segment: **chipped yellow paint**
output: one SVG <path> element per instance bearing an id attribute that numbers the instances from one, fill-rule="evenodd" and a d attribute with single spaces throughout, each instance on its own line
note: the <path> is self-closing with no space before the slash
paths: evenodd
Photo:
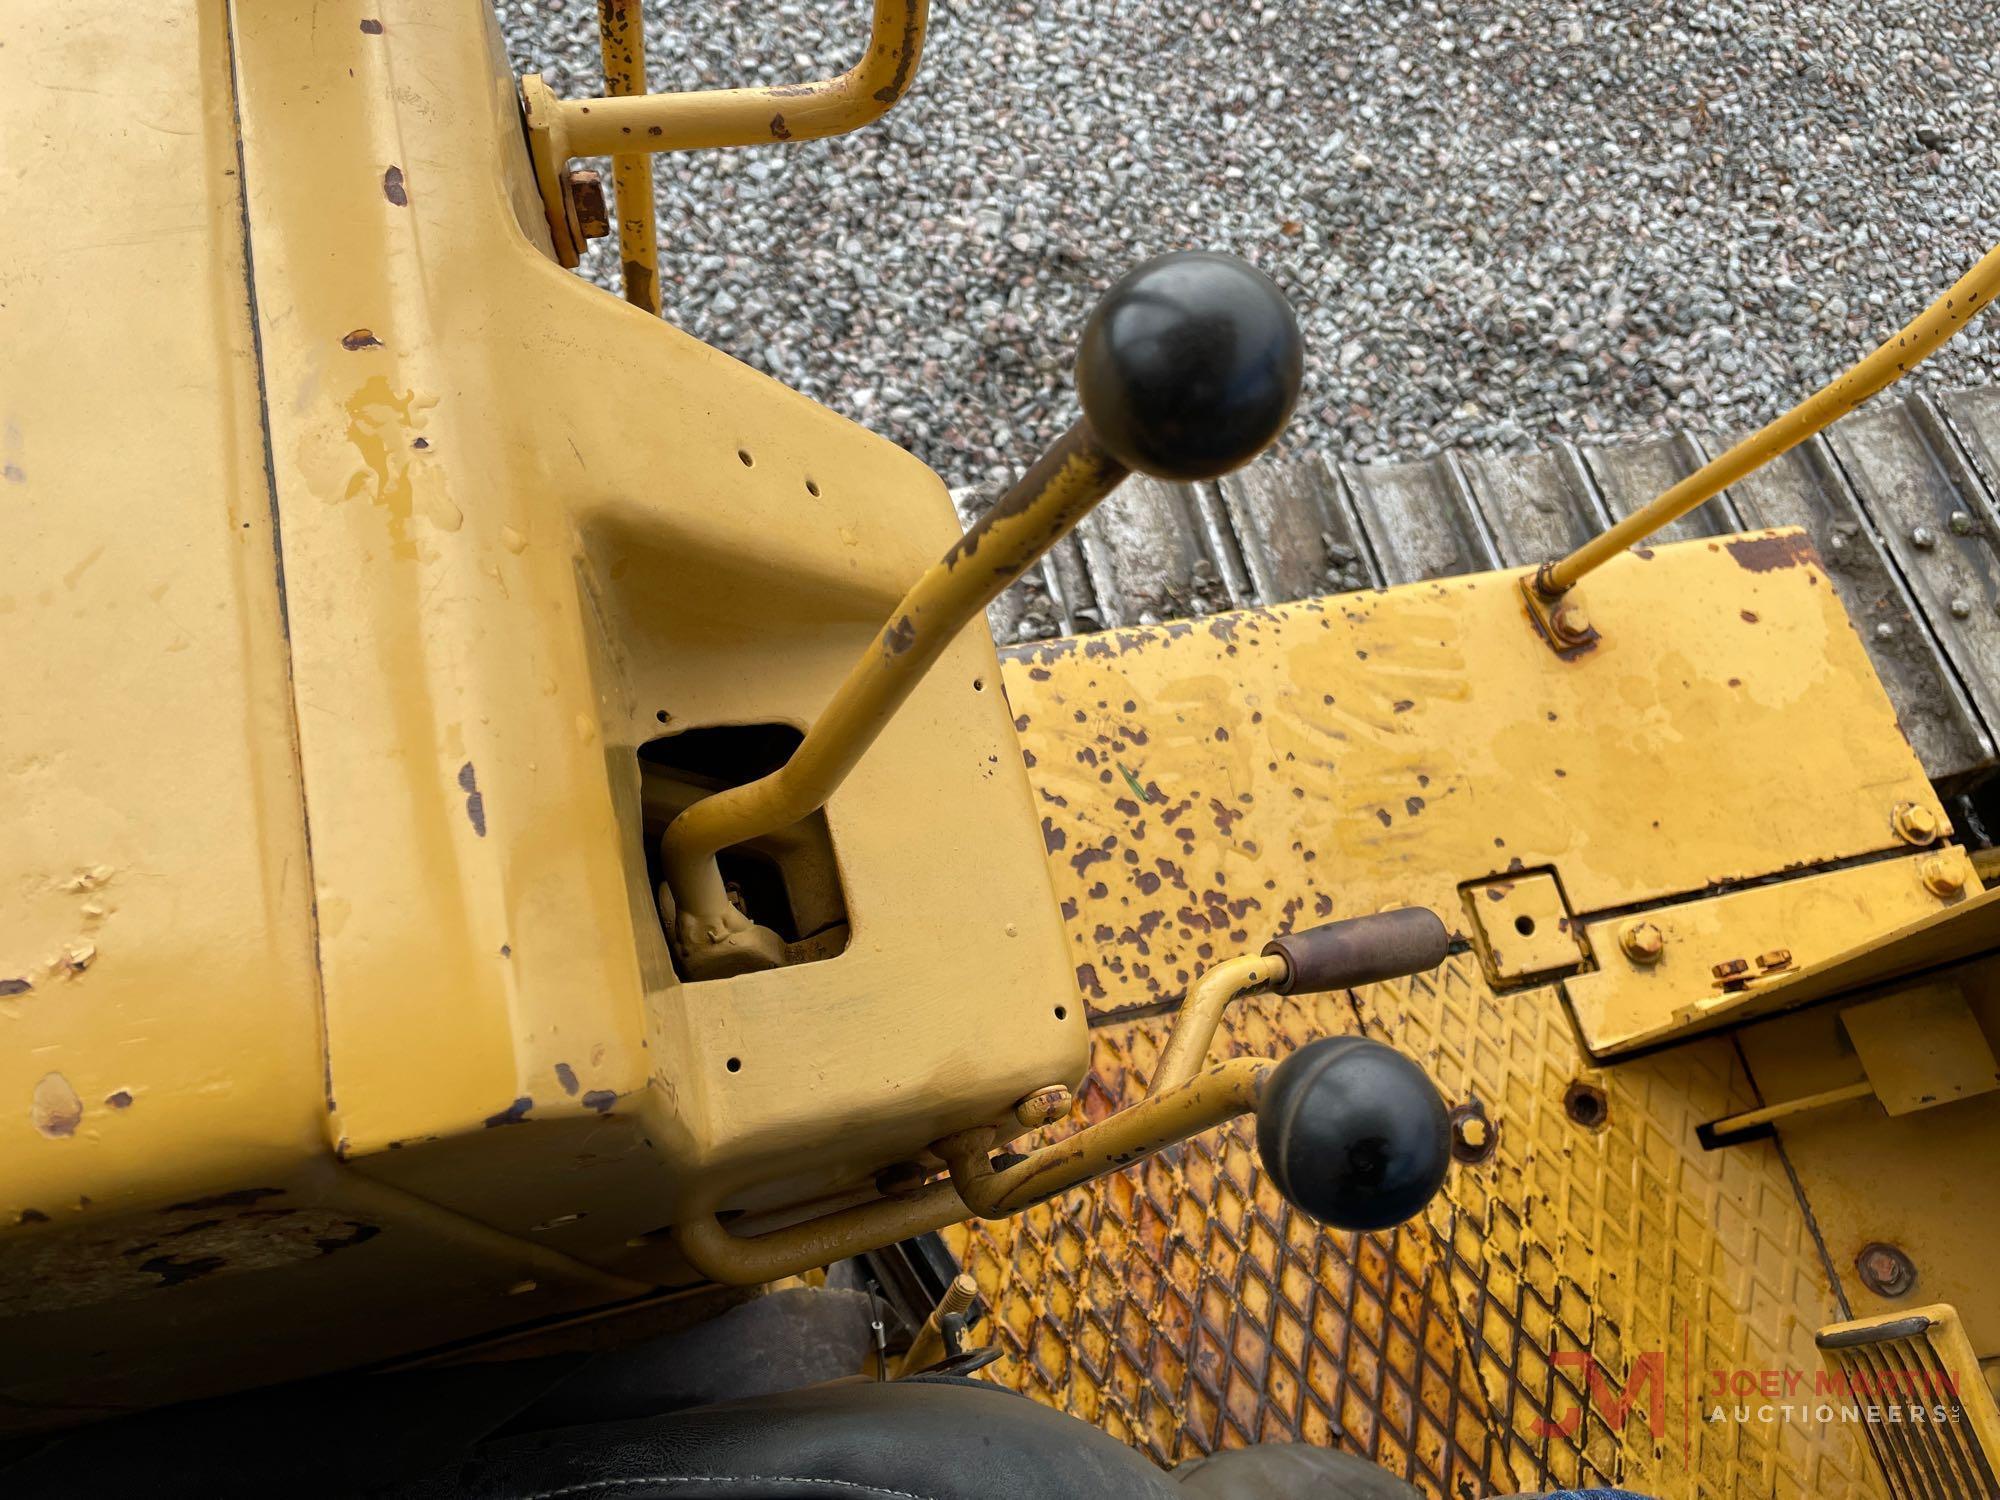
<path id="1" fill-rule="evenodd" d="M 1331 1031 L 1367 1030 L 1418 1057 L 1454 1104 L 1478 1101 L 1498 1138 L 1489 1162 L 1457 1166 L 1419 1234 L 1349 1238 L 1315 1231 L 1269 1192 L 1243 1130 L 1202 1141 L 1007 1224 L 956 1232 L 991 1300 L 1008 1382 L 1117 1430 L 1164 1461 L 1267 1436 L 1341 1442 L 1441 1496 L 1596 1482 L 1669 1497 L 1874 1496 L 1880 1484 L 1850 1431 L 1768 1422 L 1704 1424 L 1697 1396 L 1710 1369 L 1818 1369 L 1812 1334 L 1841 1311 L 1781 1156 L 1770 1141 L 1704 1153 L 1696 1126 L 1764 1101 L 1728 1039 L 1703 1039 L 1604 1068 L 1582 1050 L 1560 985 L 1497 994 L 1469 953 L 1429 975 L 1337 996 L 1250 999 L 1226 1018 L 1219 1051 L 1272 1054 Z M 1459 579 L 1010 650 L 1005 681 L 1044 814 L 1044 836 L 1097 1046 L 1079 1115 L 1107 1113 L 1141 1090 L 1167 1019 L 1118 1020 L 1119 1012 L 1177 1002 L 1198 967 L 1279 930 L 1401 903 L 1428 904 L 1465 932 L 1462 887 L 1552 871 L 1575 918 L 1661 909 L 1724 885 L 1868 858 L 1903 863 L 1889 814 L 1903 798 L 1937 806 L 1816 560 L 1793 532 L 1663 547 L 1592 580 L 1598 646 L 1564 662 L 1532 633 L 1511 574 Z M 1389 1282 L 1354 1269 L 1405 1264 L 1419 1303 L 1385 1319 Z M 1643 1398 L 1619 1416 L 1591 1398 L 1586 1359 L 1619 1391 L 1635 1379 Z M 1653 1431 L 1644 1370 L 1664 1362 L 1663 1423 Z M 1603 1116 L 1573 1114 L 1565 1099 L 1578 1083 L 1603 1092 Z M 1622 963 L 1614 937 L 1591 943 L 1593 965 Z"/>
<path id="2" fill-rule="evenodd" d="M 668 728 L 810 721 L 889 605 L 958 531 L 942 483 L 907 453 L 557 267 L 523 140 L 517 92 L 489 8 L 384 0 L 367 31 L 304 0 L 233 6 L 147 0 L 113 11 L 31 0 L 0 50 L 0 118 L 24 145 L 0 248 L 15 381 L 0 408 L 0 608 L 8 613 L 0 837 L 0 1281 L 29 1289 L 0 1332 L 0 1427 L 69 1419 L 49 1402 L 135 1407 L 381 1359 L 687 1281 L 666 1233 L 692 1191 L 723 1207 L 773 1207 L 855 1187 L 949 1132 L 1004 1119 L 1032 1088 L 1079 1080 L 1088 1043 L 1080 1007 L 1054 1014 L 1069 973 L 1024 776 L 983 627 L 958 640 L 826 809 L 854 935 L 845 953 L 797 973 L 678 985 L 655 911 L 636 749 Z"/>

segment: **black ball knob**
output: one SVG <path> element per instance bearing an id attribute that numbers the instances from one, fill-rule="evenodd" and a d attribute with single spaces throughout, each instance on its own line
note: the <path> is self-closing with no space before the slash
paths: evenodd
<path id="1" fill-rule="evenodd" d="M 1341 1036 L 1314 1041 L 1293 1053 L 1267 1078 L 1257 1111 L 1257 1141 L 1264 1167 L 1285 1199 L 1320 1223 L 1346 1230 L 1380 1230 L 1403 1222 L 1422 1210 L 1442 1185 L 1451 1159 L 1448 1113 L 1439 1092 L 1416 1063 L 1390 1047 L 1363 1037 Z"/>
<path id="2" fill-rule="evenodd" d="M 1124 276 L 1104 295 L 1085 326 L 1075 377 L 1084 414 L 1105 448 L 1130 470 L 1172 480 L 1211 479 L 1250 462 L 1276 438 L 1289 419 L 1302 385 L 1303 351 L 1300 333 L 1287 300 L 1267 276 L 1235 257 L 1209 252 L 1180 252 L 1154 258 Z"/>

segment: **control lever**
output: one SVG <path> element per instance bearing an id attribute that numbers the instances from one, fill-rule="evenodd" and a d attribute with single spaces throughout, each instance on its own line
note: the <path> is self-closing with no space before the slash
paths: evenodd
<path id="1" fill-rule="evenodd" d="M 1348 1034 L 1310 1042 L 1281 1063 L 1262 1057 L 1204 1063 L 1222 1013 L 1233 999 L 1263 990 L 1281 993 L 1342 989 L 1435 968 L 1448 953 L 1450 938 L 1440 918 L 1424 908 L 1406 908 L 1337 922 L 1274 940 L 1261 955 L 1232 958 L 1205 972 L 1189 990 L 1146 1098 L 1120 1112 L 1024 1156 L 994 1158 L 1001 1131 L 986 1125 L 945 1137 L 930 1148 L 950 1175 L 913 1189 L 755 1236 L 734 1236 L 712 1211 L 691 1213 L 675 1231 L 688 1262 L 713 1280 L 743 1283 L 771 1280 L 976 1216 L 1002 1219 L 1254 1109 L 1260 1157 L 1276 1188 L 1295 1207 L 1320 1223 L 1348 1230 L 1385 1229 L 1418 1213 L 1442 1185 L 1451 1160 L 1448 1115 L 1438 1091 L 1416 1063 L 1377 1041 Z"/>
<path id="2" fill-rule="evenodd" d="M 1159 257 L 1130 272 L 1106 293 L 1086 324 L 1075 367 L 1082 416 L 909 590 L 783 766 L 761 779 L 715 793 L 681 811 L 662 834 L 663 914 L 683 979 L 714 978 L 782 964 L 784 941 L 731 904 L 716 862 L 718 852 L 798 822 L 825 803 L 954 636 L 1132 471 L 1176 481 L 1215 478 L 1255 459 L 1282 430 L 1297 400 L 1303 373 L 1302 343 L 1289 305 L 1269 278 L 1233 256 L 1184 251 Z"/>

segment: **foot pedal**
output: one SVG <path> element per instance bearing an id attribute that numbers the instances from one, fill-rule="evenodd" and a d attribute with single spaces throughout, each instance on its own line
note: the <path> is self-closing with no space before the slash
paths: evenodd
<path id="1" fill-rule="evenodd" d="M 1867 1443 L 1894 1500 L 1975 1500 L 2000 1494 L 2000 1412 L 1955 1309 L 1940 1303 L 1908 1313 L 1830 1325 L 1815 1339 L 1833 1381 L 1829 1400 L 1860 1407 Z"/>

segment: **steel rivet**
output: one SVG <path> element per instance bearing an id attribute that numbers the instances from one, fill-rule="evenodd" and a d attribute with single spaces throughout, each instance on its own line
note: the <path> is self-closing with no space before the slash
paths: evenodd
<path id="1" fill-rule="evenodd" d="M 1920 549 L 1929 549 L 1934 547 L 1937 539 L 1935 533 L 1928 527 L 1919 526 L 1911 532 L 1911 542 Z"/>
<path id="2" fill-rule="evenodd" d="M 1875 626 L 1874 634 L 1880 640 L 1888 641 L 1894 638 L 1895 630 L 1893 626 L 1885 621 Z"/>
<path id="3" fill-rule="evenodd" d="M 1937 815 L 1928 807 L 1906 801 L 1896 804 L 1892 814 L 1892 827 L 1896 834 L 1906 842 L 1916 845 L 1926 845 L 1936 840 L 1941 831 Z"/>
<path id="4" fill-rule="evenodd" d="M 1970 604 L 1963 599 L 1953 598 L 1949 603 L 1949 611 L 1955 618 L 1962 619 L 1968 618 L 1972 612 Z"/>
<path id="5" fill-rule="evenodd" d="M 1620 946 L 1625 955 L 1635 964 L 1649 966 L 1659 962 L 1664 950 L 1664 935 L 1655 923 L 1641 920 L 1628 923 L 1620 932 Z"/>
<path id="6" fill-rule="evenodd" d="M 1962 536 L 1971 535 L 1976 530 L 1973 517 L 1965 511 L 1955 510 L 1950 515 L 1948 524 L 1950 529 L 1954 534 Z"/>

